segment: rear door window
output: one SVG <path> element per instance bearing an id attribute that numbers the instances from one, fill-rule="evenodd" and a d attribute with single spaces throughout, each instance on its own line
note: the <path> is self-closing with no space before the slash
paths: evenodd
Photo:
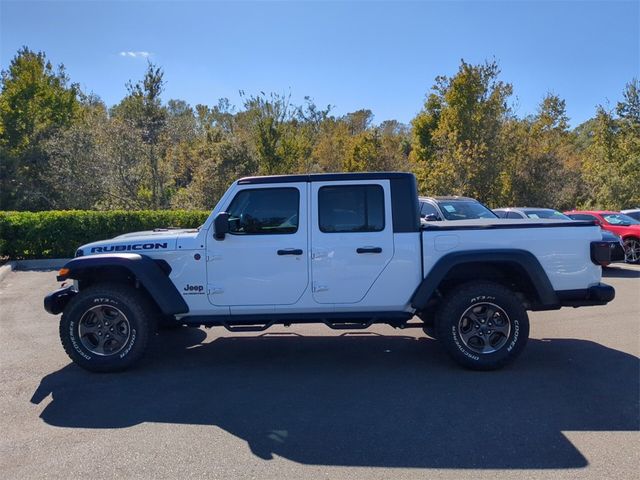
<path id="1" fill-rule="evenodd" d="M 318 197 L 319 230 L 325 233 L 372 232 L 378 232 L 384 230 L 385 224 L 385 216 L 384 189 L 379 185 L 346 185 L 344 186 L 327 186 L 319 188 Z"/>

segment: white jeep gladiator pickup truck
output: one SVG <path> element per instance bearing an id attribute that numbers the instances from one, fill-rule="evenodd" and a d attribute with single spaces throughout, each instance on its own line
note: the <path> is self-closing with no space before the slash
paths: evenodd
<path id="1" fill-rule="evenodd" d="M 65 350 L 75 363 L 91 371 L 123 371 L 141 358 L 158 325 L 222 326 L 232 331 L 261 331 L 272 325 L 320 322 L 337 329 L 365 328 L 376 322 L 399 328 L 418 327 L 439 340 L 454 360 L 468 368 L 483 370 L 499 368 L 513 360 L 524 349 L 529 331 L 528 311 L 605 304 L 614 298 L 614 288 L 601 283 L 601 264 L 608 263 L 610 251 L 597 226 L 587 222 L 537 221 L 490 219 L 451 221 L 421 226 L 415 177 L 407 173 L 342 173 L 241 178 L 232 184 L 201 228 L 189 230 L 162 229 L 129 234 L 79 247 L 76 256 L 59 271 L 58 280 L 74 282 L 46 296 L 44 303 L 48 313 L 61 314 L 60 335 Z"/>

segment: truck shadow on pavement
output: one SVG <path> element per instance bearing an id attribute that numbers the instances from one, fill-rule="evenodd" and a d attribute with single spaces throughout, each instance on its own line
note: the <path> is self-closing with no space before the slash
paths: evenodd
<path id="1" fill-rule="evenodd" d="M 203 344 L 205 332 L 188 328 L 160 335 L 151 353 L 138 369 L 118 374 L 90 374 L 71 364 L 43 378 L 30 402 L 48 402 L 40 417 L 49 425 L 74 428 L 123 428 L 147 422 L 217 426 L 246 441 L 254 455 L 270 460 L 274 454 L 303 464 L 377 467 L 530 469 L 586 467 L 588 461 L 561 432 L 566 431 L 634 431 L 640 428 L 638 413 L 640 366 L 637 357 L 588 341 L 567 339 L 531 340 L 522 357 L 511 367 L 497 372 L 470 372 L 451 363 L 434 340 L 422 337 L 364 334 L 323 337 L 291 335 L 231 336 Z M 175 447 L 210 451 L 211 459 L 234 452 L 216 450 L 214 445 L 201 444 Z"/>
<path id="2" fill-rule="evenodd" d="M 635 270 L 620 268 L 613 266 L 603 268 L 602 273 L 602 278 L 640 278 L 640 270 Z"/>

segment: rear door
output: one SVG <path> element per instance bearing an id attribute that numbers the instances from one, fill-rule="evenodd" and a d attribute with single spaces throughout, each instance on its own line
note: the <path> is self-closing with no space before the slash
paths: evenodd
<path id="1" fill-rule="evenodd" d="M 249 185 L 238 190 L 224 210 L 230 214 L 230 230 L 223 240 L 209 239 L 207 256 L 208 292 L 211 303 L 222 306 L 284 305 L 296 303 L 306 289 L 309 281 L 308 260 L 308 248 L 307 183 L 287 183 L 277 186 Z"/>
<path id="2" fill-rule="evenodd" d="M 390 195 L 390 184 L 388 180 L 367 181 L 315 182 L 311 183 L 311 212 L 312 280 L 313 298 L 317 303 L 352 304 L 360 302 L 392 258 L 394 253 L 394 244 Z"/>

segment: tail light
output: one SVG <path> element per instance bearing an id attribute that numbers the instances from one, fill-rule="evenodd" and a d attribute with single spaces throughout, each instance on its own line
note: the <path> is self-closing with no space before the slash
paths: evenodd
<path id="1" fill-rule="evenodd" d="M 596 241 L 591 243 L 590 247 L 591 259 L 594 264 L 602 266 L 608 265 L 611 261 L 611 242 Z"/>

